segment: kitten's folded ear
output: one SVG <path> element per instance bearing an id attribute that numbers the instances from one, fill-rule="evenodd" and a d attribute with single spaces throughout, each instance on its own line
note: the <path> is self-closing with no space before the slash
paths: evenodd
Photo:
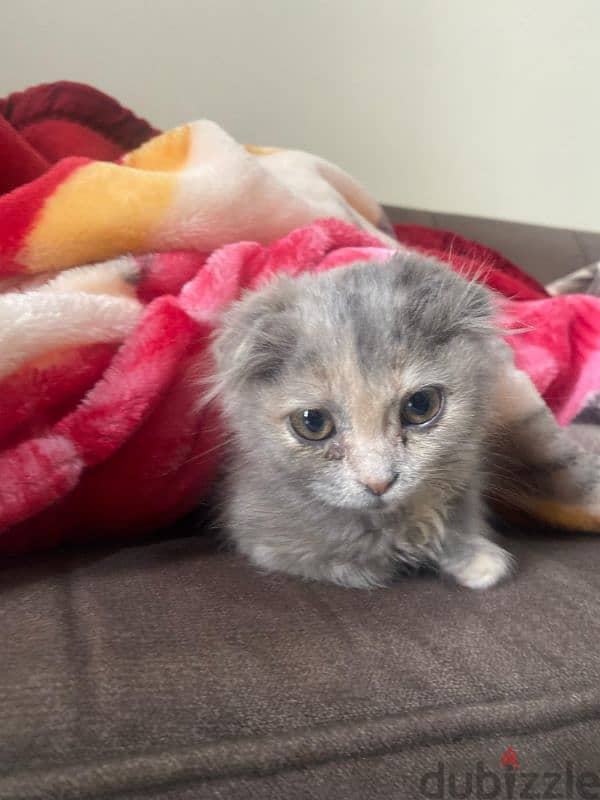
<path id="1" fill-rule="evenodd" d="M 439 260 L 416 253 L 399 253 L 389 263 L 389 268 L 394 271 L 394 287 L 402 299 L 402 313 L 406 318 L 403 322 L 404 327 L 416 330 L 434 342 L 458 334 L 474 335 L 491 334 L 495 333 L 497 312 L 497 297 L 475 278 L 468 279 L 454 272 Z"/>
<path id="2" fill-rule="evenodd" d="M 298 289 L 293 280 L 286 276 L 275 277 L 269 285 L 260 290 L 249 292 L 224 315 L 215 337 L 212 350 L 216 368 L 216 395 L 224 394 L 257 384 L 271 382 L 277 378 L 295 347 L 297 339 L 297 330 L 291 311 Z"/>

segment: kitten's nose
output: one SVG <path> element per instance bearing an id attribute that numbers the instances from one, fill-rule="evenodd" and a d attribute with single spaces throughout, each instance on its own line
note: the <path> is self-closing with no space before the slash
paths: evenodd
<path id="1" fill-rule="evenodd" d="M 376 496 L 381 496 L 393 485 L 398 477 L 398 473 L 396 473 L 389 478 L 382 480 L 368 480 L 363 482 L 363 484 L 370 493 Z"/>

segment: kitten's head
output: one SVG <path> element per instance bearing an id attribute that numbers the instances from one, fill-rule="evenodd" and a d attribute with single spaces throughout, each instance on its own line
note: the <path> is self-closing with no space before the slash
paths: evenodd
<path id="1" fill-rule="evenodd" d="M 388 263 L 362 263 L 317 274 L 277 278 L 263 290 L 249 294 L 226 315 L 214 346 L 219 392 L 231 432 L 248 469 L 259 470 L 267 481 L 285 481 L 310 503 L 316 501 L 332 506 L 361 510 L 393 509 L 418 490 L 429 487 L 438 491 L 465 488 L 473 476 L 487 416 L 491 377 L 492 302 L 488 291 L 455 275 L 448 268 L 419 255 L 396 254 Z"/>

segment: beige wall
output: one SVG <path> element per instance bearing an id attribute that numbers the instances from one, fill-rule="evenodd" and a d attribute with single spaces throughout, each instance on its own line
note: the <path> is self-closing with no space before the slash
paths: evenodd
<path id="1" fill-rule="evenodd" d="M 200 116 L 213 117 L 241 140 L 306 148 L 330 157 L 361 178 L 380 199 L 393 204 L 600 230 L 600 2 L 591 0 L 266 0 L 0 0 L 0 94 L 36 83 L 65 77 L 93 83 L 164 128 Z"/>

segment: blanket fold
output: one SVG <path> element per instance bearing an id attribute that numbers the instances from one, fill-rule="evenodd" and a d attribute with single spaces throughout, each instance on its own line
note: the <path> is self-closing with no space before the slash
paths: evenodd
<path id="1" fill-rule="evenodd" d="M 497 413 L 500 448 L 491 468 L 504 475 L 503 457 L 516 458 L 522 481 L 494 481 L 494 502 L 502 509 L 573 529 L 600 531 L 600 457 L 564 428 L 600 393 L 600 297 L 552 294 L 496 253 L 451 234 L 398 225 L 394 236 L 381 208 L 355 179 L 322 158 L 297 151 L 241 145 L 214 123 L 203 120 L 160 134 L 100 92 L 69 83 L 32 90 L 34 111 L 27 109 L 27 93 L 0 103 L 0 141 L 13 141 L 2 153 L 11 163 L 0 199 L 0 552 L 9 554 L 97 536 L 135 535 L 175 521 L 207 494 L 217 471 L 223 441 L 217 409 L 200 403 L 202 380 L 211 370 L 207 347 L 220 313 L 244 291 L 259 286 L 276 273 L 328 269 L 368 258 L 385 262 L 397 247 L 414 247 L 432 254 L 468 277 L 482 281 L 505 298 L 506 327 L 522 331 L 506 335 L 505 369 L 498 377 Z M 56 119 L 74 126 L 72 153 L 58 151 Z M 108 141 L 112 121 L 117 135 Z"/>

